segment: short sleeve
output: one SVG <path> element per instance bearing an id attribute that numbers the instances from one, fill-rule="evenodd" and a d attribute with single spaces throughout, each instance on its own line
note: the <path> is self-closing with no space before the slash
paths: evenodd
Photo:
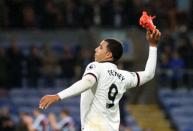
<path id="1" fill-rule="evenodd" d="M 99 71 L 99 63 L 97 62 L 93 62 L 89 64 L 88 64 L 83 75 L 84 76 L 88 74 L 93 75 L 96 79 L 97 82 L 100 72 Z"/>
<path id="2" fill-rule="evenodd" d="M 126 75 L 126 89 L 133 88 L 134 87 L 138 87 L 140 83 L 140 79 L 138 73 L 136 72 L 127 72 Z"/>

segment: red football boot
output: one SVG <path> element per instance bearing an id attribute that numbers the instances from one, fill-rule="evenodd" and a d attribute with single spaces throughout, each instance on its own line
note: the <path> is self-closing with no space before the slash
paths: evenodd
<path id="1" fill-rule="evenodd" d="M 148 16 L 147 12 L 145 10 L 144 12 L 143 10 L 142 15 L 140 18 L 139 23 L 143 28 L 151 30 L 151 31 L 155 29 L 157 27 L 153 24 L 153 20 L 156 16 L 151 17 L 153 16 Z"/>

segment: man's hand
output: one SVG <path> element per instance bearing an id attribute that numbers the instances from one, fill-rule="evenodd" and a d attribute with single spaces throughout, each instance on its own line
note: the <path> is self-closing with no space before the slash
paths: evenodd
<path id="1" fill-rule="evenodd" d="M 150 31 L 152 30 L 147 30 L 146 37 L 146 38 L 148 41 L 150 45 L 150 46 L 155 47 L 157 47 L 158 43 L 159 39 L 160 41 L 161 34 L 159 30 L 157 29 L 153 29 L 155 30 Z"/>
<path id="2" fill-rule="evenodd" d="M 58 95 L 48 95 L 44 96 L 40 101 L 39 106 L 40 109 L 45 109 L 49 107 L 51 105 L 59 101 L 60 99 Z"/>

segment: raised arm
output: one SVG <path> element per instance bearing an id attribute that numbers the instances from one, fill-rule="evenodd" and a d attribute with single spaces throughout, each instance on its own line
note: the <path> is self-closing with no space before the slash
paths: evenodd
<path id="1" fill-rule="evenodd" d="M 157 48 L 158 42 L 161 36 L 161 34 L 159 30 L 157 29 L 152 30 L 154 31 L 150 31 L 148 30 L 146 34 L 146 38 L 149 44 L 149 54 L 145 69 L 144 71 L 137 72 L 139 81 L 139 85 L 141 85 L 147 82 L 153 78 L 155 74 L 156 65 L 157 61 Z"/>

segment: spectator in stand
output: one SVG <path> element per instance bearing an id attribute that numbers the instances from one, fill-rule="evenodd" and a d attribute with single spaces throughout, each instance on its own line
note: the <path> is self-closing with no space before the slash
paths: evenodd
<path id="1" fill-rule="evenodd" d="M 138 26 L 138 22 L 137 22 L 141 14 L 140 9 L 142 9 L 141 6 L 140 1 L 138 5 L 137 1 L 138 2 L 137 0 L 133 1 L 127 0 L 129 1 L 125 1 L 126 8 L 126 12 L 125 12 L 127 16 L 127 20 L 126 20 L 128 23 L 128 25 L 125 25 L 128 26 L 129 25 L 130 26 Z"/>
<path id="2" fill-rule="evenodd" d="M 33 122 L 33 118 L 26 112 L 20 112 L 20 120 L 16 129 L 16 131 L 30 131 L 31 127 L 32 129 Z"/>
<path id="3" fill-rule="evenodd" d="M 8 85 L 8 81 L 9 77 L 7 73 L 8 71 L 8 60 L 5 54 L 5 52 L 4 48 L 1 48 L 0 46 L 0 88 L 3 88 L 1 87 L 6 88 Z"/>
<path id="4" fill-rule="evenodd" d="M 88 63 L 89 64 L 90 63 L 92 59 L 92 54 L 91 56 L 92 52 L 88 49 L 90 48 L 81 47 L 80 51 L 79 52 L 76 56 L 76 69 L 77 67 L 76 72 L 78 73 L 75 73 L 80 75 L 78 76 L 77 74 L 77 78 L 80 79 L 82 77 L 81 74 L 84 73 L 84 70 Z"/>
<path id="5" fill-rule="evenodd" d="M 182 0 L 184 1 L 180 0 L 176 0 L 175 3 L 176 1 L 176 16 L 177 26 L 179 31 L 187 31 L 188 27 L 188 23 L 190 17 L 191 20 L 190 12 L 191 2 L 193 0 Z"/>
<path id="6" fill-rule="evenodd" d="M 27 55 L 27 73 L 28 85 L 31 87 L 37 87 L 38 83 L 38 81 L 40 77 L 41 72 L 40 71 L 42 67 L 42 60 L 39 55 L 40 55 L 40 53 L 38 49 L 39 48 L 33 47 L 30 49 L 30 53 L 28 57 Z"/>
<path id="7" fill-rule="evenodd" d="M 42 68 L 42 76 L 44 80 L 44 86 L 54 86 L 54 77 L 57 76 L 57 60 L 54 54 L 50 48 L 48 43 L 46 43 L 43 48 L 42 63 L 43 63 Z"/>
<path id="8" fill-rule="evenodd" d="M 163 37 L 159 47 L 160 47 L 160 52 L 164 52 L 168 54 L 167 55 L 169 56 L 169 59 L 171 57 L 171 53 L 175 50 L 175 44 L 176 46 L 175 41 L 175 40 L 172 36 L 172 35 L 167 32 L 166 34 L 165 32 L 165 35 Z"/>
<path id="9" fill-rule="evenodd" d="M 3 107 L 1 108 L 0 109 L 0 131 L 14 131 L 15 129 L 15 124 L 10 115 L 10 112 L 9 107 Z"/>
<path id="10" fill-rule="evenodd" d="M 57 6 L 53 1 L 54 0 L 48 0 L 44 2 L 44 9 L 45 7 L 43 18 L 44 18 L 43 20 L 44 24 L 43 22 L 43 28 L 48 29 L 56 29 L 56 27 L 63 27 L 64 23 L 63 25 L 64 20 L 62 14 L 62 13 Z"/>
<path id="11" fill-rule="evenodd" d="M 92 11 L 93 15 L 93 24 L 96 26 L 100 26 L 101 24 L 101 14 L 100 1 L 98 0 L 93 0 L 91 4 L 92 5 L 93 13 Z"/>
<path id="12" fill-rule="evenodd" d="M 68 86 L 72 84 L 73 79 L 75 75 L 75 63 L 74 56 L 70 50 L 70 47 L 68 46 L 64 46 L 64 51 L 62 56 L 60 60 L 59 59 L 59 64 L 61 68 L 61 76 L 64 80 L 65 81 L 65 85 Z"/>
<path id="13" fill-rule="evenodd" d="M 45 8 L 45 0 L 33 0 L 34 4 L 33 2 L 33 6 L 35 14 L 35 19 L 37 24 L 37 28 L 40 29 L 44 29 L 47 21 L 44 21 L 46 15 L 45 10 L 46 6 Z"/>
<path id="14" fill-rule="evenodd" d="M 193 60 L 192 62 L 193 54 L 193 45 L 192 45 L 190 40 L 187 35 L 188 34 L 180 34 L 177 45 L 178 45 L 177 50 L 179 53 L 180 57 L 184 60 L 186 72 L 185 73 L 184 80 L 184 84 L 188 87 L 192 87 L 191 82 L 191 80 L 189 79 L 191 79 L 193 74 L 190 72 L 188 71 L 193 69 Z"/>
<path id="15" fill-rule="evenodd" d="M 6 29 L 8 26 L 8 10 L 6 6 L 5 5 L 5 1 L 1 0 L 0 3 L 0 29 Z"/>
<path id="16" fill-rule="evenodd" d="M 166 15 L 168 19 L 169 25 L 169 30 L 174 31 L 175 31 L 177 26 L 176 11 L 176 5 L 175 1 L 171 1 L 165 0 L 160 3 L 162 3 L 161 6 L 163 9 L 162 8 L 163 12 L 163 15 Z M 167 30 L 167 26 L 165 29 Z"/>
<path id="17" fill-rule="evenodd" d="M 27 4 L 22 10 L 22 17 L 23 19 L 22 20 L 23 28 L 28 29 L 35 29 L 37 27 L 37 23 L 35 19 L 35 12 L 33 6 L 31 4 Z"/>
<path id="18" fill-rule="evenodd" d="M 79 5 L 78 9 L 79 7 L 80 18 L 80 22 L 81 20 L 80 26 L 84 28 L 84 29 L 88 29 L 89 27 L 93 25 L 94 19 L 94 8 L 91 4 L 91 2 L 85 1 L 80 1 Z"/>
<path id="19" fill-rule="evenodd" d="M 186 69 L 193 69 L 193 63 L 192 59 L 193 55 L 193 45 L 191 45 L 191 42 L 187 35 L 188 34 L 180 34 L 177 45 L 178 45 L 177 49 L 181 58 L 183 59 L 186 65 Z"/>
<path id="20" fill-rule="evenodd" d="M 60 114 L 61 120 L 58 122 L 57 123 L 56 117 L 54 113 L 50 113 L 49 115 L 49 119 L 51 126 L 52 130 L 55 131 L 75 131 L 75 125 L 73 119 L 70 115 L 70 112 L 66 109 L 64 109 Z"/>
<path id="21" fill-rule="evenodd" d="M 159 66 L 161 70 L 160 69 L 159 80 L 159 84 L 164 87 L 165 86 L 170 86 L 171 73 L 170 68 L 170 60 L 169 55 L 165 52 L 164 51 L 161 55 Z"/>
<path id="22" fill-rule="evenodd" d="M 189 13 L 188 20 L 189 18 L 188 23 L 189 28 L 188 29 L 192 30 L 193 28 L 193 20 L 191 16 L 193 16 L 193 1 L 191 1 Z"/>
<path id="23" fill-rule="evenodd" d="M 183 69 L 185 68 L 185 64 L 183 59 L 181 59 L 177 51 L 174 51 L 172 55 L 171 62 L 170 60 L 169 66 L 170 64 L 170 68 L 172 71 L 172 81 L 171 86 L 174 90 L 175 89 L 180 85 L 182 85 L 182 82 L 184 75 Z"/>
<path id="24" fill-rule="evenodd" d="M 41 112 L 39 109 L 34 109 L 33 115 L 35 116 L 35 119 L 32 126 L 31 126 L 29 131 L 49 131 L 48 122 L 48 120 L 46 116 L 42 113 Z"/>
<path id="25" fill-rule="evenodd" d="M 22 12 L 21 14 L 23 6 L 23 1 L 13 0 L 15 1 L 11 0 L 4 0 L 5 5 L 8 11 L 8 23 L 10 28 L 12 29 L 21 28 L 22 26 Z"/>
<path id="26" fill-rule="evenodd" d="M 112 8 L 112 4 L 109 0 L 103 1 L 105 0 L 101 0 L 100 3 L 100 10 L 101 22 L 101 26 L 104 27 L 112 27 L 113 25 L 113 20 L 112 17 L 113 19 Z"/>
<path id="27" fill-rule="evenodd" d="M 6 54 L 8 58 L 9 70 L 9 76 L 10 80 L 9 81 L 10 87 L 22 87 L 22 78 L 23 76 L 22 71 L 23 71 L 22 69 L 23 63 L 25 59 L 24 60 L 24 56 L 21 51 L 17 46 L 18 46 L 17 43 L 16 39 L 13 39 L 11 42 L 11 46 L 8 48 L 7 53 L 8 54 Z"/>
<path id="28" fill-rule="evenodd" d="M 113 17 L 112 19 L 113 23 L 113 27 L 120 28 L 126 26 L 127 24 L 128 19 L 127 14 L 125 8 L 124 4 L 125 6 L 125 4 L 123 0 L 113 0 L 112 5 L 112 11 Z"/>
<path id="29" fill-rule="evenodd" d="M 81 24 L 80 19 L 80 15 L 78 10 L 78 6 L 75 0 L 65 0 L 67 1 L 63 1 L 62 5 L 61 3 L 62 7 L 62 10 L 64 18 L 64 23 L 65 27 L 70 28 L 75 28 L 80 27 L 80 22 Z"/>

